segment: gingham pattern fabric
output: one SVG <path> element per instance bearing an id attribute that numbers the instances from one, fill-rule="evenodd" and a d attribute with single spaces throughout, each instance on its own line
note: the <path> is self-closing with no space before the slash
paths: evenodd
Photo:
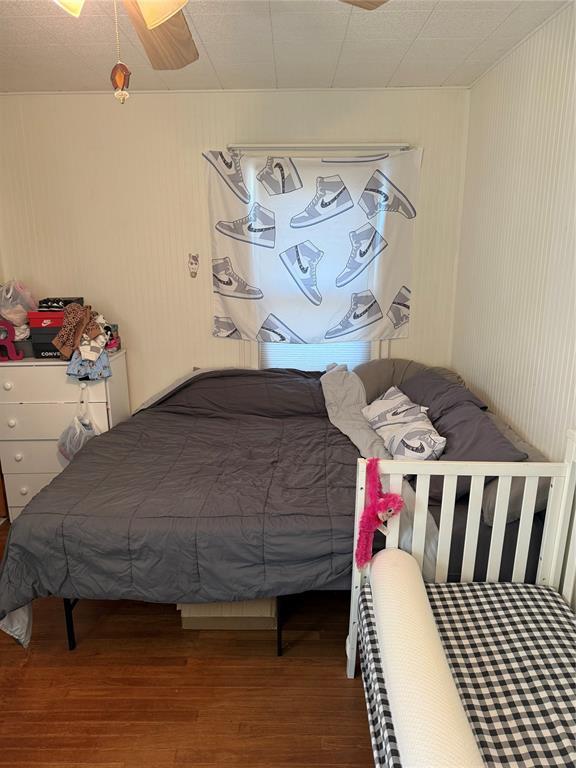
<path id="1" fill-rule="evenodd" d="M 359 643 L 361 671 L 366 701 L 373 752 L 376 766 L 380 768 L 401 768 L 400 760 L 384 680 L 380 662 L 376 626 L 370 586 L 366 585 L 361 592 L 359 606 Z"/>
<path id="2" fill-rule="evenodd" d="M 545 588 L 522 584 L 455 584 L 428 584 L 426 588 L 450 668 L 486 766 L 521 766 L 527 768 L 558 766 L 576 766 L 576 623 L 574 615 L 556 592 Z M 381 671 L 370 587 L 365 585 L 360 599 L 362 671 L 367 698 L 376 767 L 399 768 L 401 764 L 398 751 L 394 753 L 386 745 L 396 745 L 392 721 Z"/>

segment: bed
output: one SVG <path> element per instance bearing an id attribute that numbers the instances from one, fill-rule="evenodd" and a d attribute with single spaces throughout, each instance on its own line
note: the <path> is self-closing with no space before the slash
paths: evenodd
<path id="1" fill-rule="evenodd" d="M 167 603 L 196 603 L 259 599 L 319 589 L 349 589 L 350 582 L 356 464 L 362 445 L 352 439 L 334 411 L 334 399 L 340 399 L 340 386 L 329 388 L 325 381 L 338 381 L 336 375 L 281 369 L 262 370 L 224 369 L 198 373 L 125 422 L 88 443 L 65 470 L 35 496 L 11 528 L 0 576 L 0 621 L 43 596 L 57 596 L 71 602 L 80 599 L 125 599 Z M 370 383 L 362 378 L 368 369 L 385 390 L 389 377 L 396 382 L 423 368 L 408 361 L 376 361 L 354 377 L 365 405 Z M 437 533 L 432 511 L 426 517 L 431 536 Z M 349 414 L 349 403 L 342 399 L 340 413 Z M 435 542 L 428 541 L 433 555 Z"/>
<path id="2" fill-rule="evenodd" d="M 576 596 L 576 528 L 574 524 L 574 489 L 576 478 L 576 435 L 570 433 L 566 461 L 545 467 L 541 464 L 458 466 L 450 462 L 438 462 L 432 471 L 453 485 L 458 474 L 481 478 L 494 472 L 501 487 L 483 581 L 474 580 L 478 534 L 476 515 L 479 497 L 473 490 L 469 504 L 469 524 L 457 583 L 445 581 L 449 570 L 450 527 L 457 514 L 454 503 L 443 503 L 444 525 L 440 525 L 436 583 L 424 583 L 421 577 L 422 537 L 415 534 L 416 543 L 412 555 L 397 549 L 397 530 L 391 523 L 385 551 L 379 551 L 365 569 L 354 568 L 352 590 L 347 672 L 351 678 L 355 672 L 357 638 L 374 758 L 376 768 L 411 768 L 422 764 L 432 768 L 514 765 L 527 767 L 576 765 L 576 618 L 572 609 Z M 512 474 L 524 477 L 527 491 L 519 524 L 520 534 L 513 558 L 512 581 L 499 582 L 507 504 Z M 553 474 L 535 584 L 526 583 L 528 533 L 534 513 L 534 484 L 543 471 Z M 356 507 L 356 533 L 364 504 L 366 461 L 359 461 Z M 417 472 L 418 497 L 424 500 L 430 479 L 429 468 L 404 467 Z M 381 461 L 378 470 L 397 486 L 399 462 Z M 414 525 L 424 531 L 417 512 Z"/>

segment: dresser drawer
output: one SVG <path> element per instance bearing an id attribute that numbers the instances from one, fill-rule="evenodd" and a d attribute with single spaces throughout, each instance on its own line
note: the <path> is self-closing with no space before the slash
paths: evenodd
<path id="1" fill-rule="evenodd" d="M 30 440 L 28 441 L 6 441 L 0 443 L 0 461 L 4 475 L 9 474 L 52 473 L 59 473 L 68 463 L 58 451 L 56 440 Z"/>
<path id="2" fill-rule="evenodd" d="M 77 403 L 29 404 L 5 404 L 0 404 L 0 440 L 57 440 L 65 428 L 69 425 L 77 411 Z M 108 427 L 107 407 L 105 403 L 90 403 L 90 411 L 100 431 L 107 431 Z"/>
<path id="3" fill-rule="evenodd" d="M 0 364 L 0 403 L 35 403 L 58 402 L 77 402 L 79 395 L 79 381 L 66 375 L 66 367 L 62 365 L 52 366 L 45 364 L 18 367 Z M 87 382 L 90 402 L 106 402 L 106 381 Z"/>
<path id="4" fill-rule="evenodd" d="M 21 506 L 25 506 L 41 489 L 50 483 L 57 474 L 22 474 L 18 475 L 5 475 L 4 480 L 7 500 L 9 508 Z"/>

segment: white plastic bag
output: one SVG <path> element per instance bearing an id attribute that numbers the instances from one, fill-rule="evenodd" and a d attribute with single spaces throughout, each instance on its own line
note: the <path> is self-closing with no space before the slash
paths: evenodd
<path id="1" fill-rule="evenodd" d="M 100 434 L 100 432 L 91 414 L 88 399 L 88 393 L 86 385 L 81 386 L 80 395 L 77 412 L 71 423 L 64 431 L 61 435 L 58 442 L 58 449 L 64 458 L 71 461 L 74 456 L 91 438 Z"/>
<path id="2" fill-rule="evenodd" d="M 16 326 L 21 326 L 27 323 L 27 317 L 28 311 L 37 310 L 37 303 L 27 287 L 21 282 L 15 280 L 11 280 L 0 287 L 0 315 L 11 323 Z"/>

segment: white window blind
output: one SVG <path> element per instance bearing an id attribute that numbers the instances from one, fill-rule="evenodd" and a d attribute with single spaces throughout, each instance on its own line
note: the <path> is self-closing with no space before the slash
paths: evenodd
<path id="1" fill-rule="evenodd" d="M 370 342 L 349 342 L 345 343 L 315 344 L 295 344 L 263 343 L 259 344 L 261 368 L 294 368 L 302 370 L 309 370 L 324 371 L 329 363 L 347 364 L 350 369 L 370 359 L 371 346 Z"/>

